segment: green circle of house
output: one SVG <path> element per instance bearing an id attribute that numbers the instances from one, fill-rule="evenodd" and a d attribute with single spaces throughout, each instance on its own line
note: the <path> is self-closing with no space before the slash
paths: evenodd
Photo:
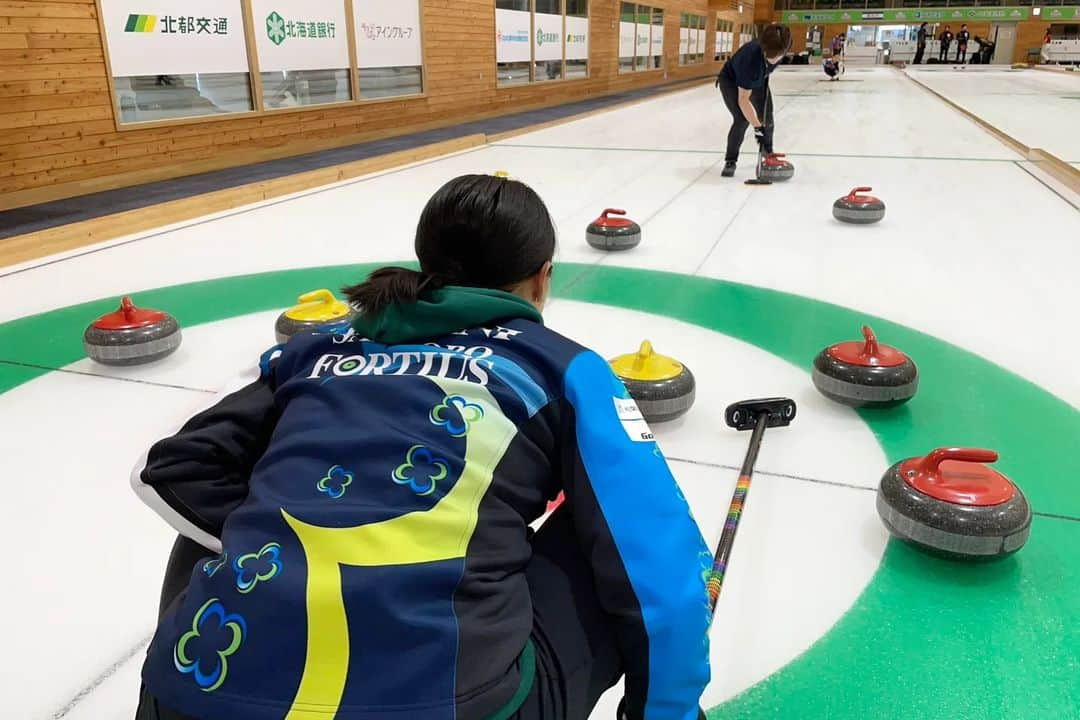
<path id="1" fill-rule="evenodd" d="M 744 720 L 1065 720 L 1080 717 L 1080 493 L 1076 449 L 1080 442 L 1080 411 L 1037 386 L 972 353 L 909 328 L 842 307 L 786 293 L 701 277 L 610 267 L 563 264 L 556 273 L 555 296 L 565 299 L 620 307 L 692 323 L 757 346 L 807 371 L 822 345 L 855 335 L 864 321 L 918 361 L 922 382 L 918 398 L 899 408 L 861 414 L 891 462 L 942 446 L 987 446 L 1002 454 L 997 467 L 1023 487 L 1036 513 L 1029 545 L 1014 557 L 992 564 L 963 564 L 925 556 L 893 540 L 871 582 L 834 627 L 793 662 L 708 714 L 712 717 Z M 312 288 L 341 286 L 356 281 L 375 265 L 310 268 L 222 278 L 139 292 L 141 304 L 168 309 L 185 327 L 272 309 Z M 115 308 L 116 298 L 105 298 L 0 324 L 0 348 L 19 350 L 18 364 L 0 364 L 0 393 L 83 358 L 80 334 L 88 321 Z M 844 573 L 821 556 L 820 573 Z M 837 464 L 843 464 L 843 447 L 835 448 Z"/>

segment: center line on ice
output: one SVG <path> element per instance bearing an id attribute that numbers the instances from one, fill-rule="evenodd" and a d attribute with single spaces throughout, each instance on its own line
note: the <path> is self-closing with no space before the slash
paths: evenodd
<path id="1" fill-rule="evenodd" d="M 116 376 L 64 368 L 58 368 L 32 363 L 0 359 L 0 365 L 5 365 L 30 369 L 43 370 L 81 376 L 166 388 L 209 394 L 216 394 L 216 391 L 202 388 L 130 378 Z"/>

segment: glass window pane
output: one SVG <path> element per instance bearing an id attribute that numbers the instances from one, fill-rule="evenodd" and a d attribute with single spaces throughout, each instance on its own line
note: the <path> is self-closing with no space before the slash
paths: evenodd
<path id="1" fill-rule="evenodd" d="M 532 47 L 532 58 L 535 63 L 534 81 L 562 80 L 564 49 L 564 19 L 561 9 L 561 0 L 536 0 L 536 11 L 533 16 Z"/>
<path id="2" fill-rule="evenodd" d="M 637 41 L 636 24 L 636 7 L 635 3 L 621 2 L 620 7 L 619 40 L 619 72 L 624 73 L 633 71 L 635 67 L 635 50 Z"/>
<path id="3" fill-rule="evenodd" d="M 351 100 L 351 91 L 348 68 L 343 69 L 272 72 L 264 72 L 260 74 L 262 86 L 264 107 L 271 109 L 343 102 Z"/>
<path id="4" fill-rule="evenodd" d="M 371 68 L 360 68 L 359 73 L 360 95 L 361 99 L 368 99 L 421 94 L 423 90 L 423 75 L 421 66 L 403 66 L 401 67 Z"/>
<path id="5" fill-rule="evenodd" d="M 566 60 L 565 75 L 567 79 L 576 78 L 583 78 L 588 76 L 589 36 L 588 0 L 567 0 L 566 5 L 567 10 L 566 25 Z"/>
<path id="6" fill-rule="evenodd" d="M 652 69 L 659 69 L 663 67 L 664 11 L 654 7 L 652 15 L 652 41 L 651 45 L 652 59 Z"/>
<path id="7" fill-rule="evenodd" d="M 121 123 L 130 123 L 214 115 L 253 111 L 249 73 L 222 73 L 216 74 L 154 75 L 114 78 Z"/>
<path id="8" fill-rule="evenodd" d="M 529 82 L 529 62 L 517 62 L 513 63 L 497 63 L 497 85 L 500 87 L 524 84 Z"/>
<path id="9" fill-rule="evenodd" d="M 651 13 L 651 8 L 643 5 L 638 5 L 636 19 L 635 70 L 644 70 L 648 69 L 650 61 L 651 31 L 650 27 Z"/>

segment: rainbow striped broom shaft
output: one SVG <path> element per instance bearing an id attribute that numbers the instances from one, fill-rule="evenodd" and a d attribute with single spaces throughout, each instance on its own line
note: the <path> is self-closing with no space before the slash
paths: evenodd
<path id="1" fill-rule="evenodd" d="M 789 425 L 796 413 L 795 402 L 783 397 L 761 400 L 749 400 L 729 406 L 726 412 L 727 425 L 739 430 L 753 429 L 749 445 L 731 501 L 721 536 L 714 557 L 713 567 L 707 583 L 707 589 L 711 612 L 715 612 L 734 542 L 743 513 L 755 466 L 765 430 L 770 427 L 781 427 Z"/>

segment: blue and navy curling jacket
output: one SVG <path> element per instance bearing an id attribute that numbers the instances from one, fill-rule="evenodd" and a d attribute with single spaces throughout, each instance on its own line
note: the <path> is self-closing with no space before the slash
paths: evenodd
<path id="1" fill-rule="evenodd" d="M 712 560 L 689 509 L 637 407 L 602 358 L 535 322 L 518 318 L 493 327 L 476 327 L 418 344 L 386 345 L 349 333 L 301 335 L 263 357 L 257 379 L 222 399 L 150 449 L 134 480 L 138 494 L 184 534 L 218 553 L 194 569 L 187 589 L 162 618 L 143 669 L 143 682 L 164 707 L 205 720 L 405 720 L 481 720 L 508 714 L 532 680 L 525 670 L 533 618 L 524 569 L 530 560 L 529 525 L 544 514 L 546 503 L 563 490 L 581 550 L 593 570 L 599 601 L 616 629 L 625 664 L 629 717 L 650 720 L 694 720 L 709 675 L 705 578 Z"/>

